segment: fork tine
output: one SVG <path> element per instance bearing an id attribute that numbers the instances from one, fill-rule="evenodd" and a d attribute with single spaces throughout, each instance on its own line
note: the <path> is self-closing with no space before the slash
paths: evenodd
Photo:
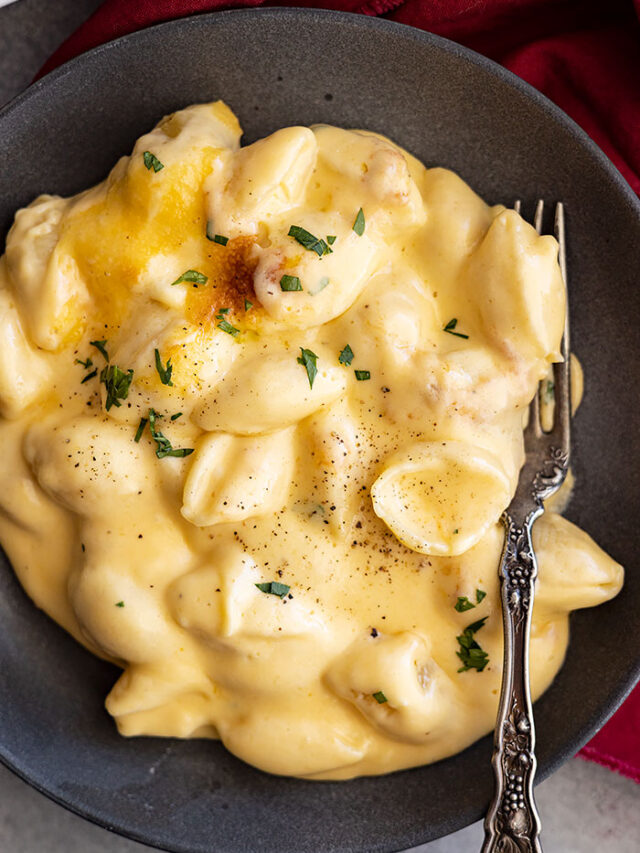
<path id="1" fill-rule="evenodd" d="M 570 374 L 569 302 L 566 263 L 566 250 L 564 208 L 562 203 L 558 203 L 555 210 L 554 233 L 559 245 L 559 252 L 558 259 L 565 287 L 566 301 L 566 308 L 564 330 L 561 346 L 563 361 L 553 365 L 555 389 L 555 421 L 553 431 L 554 437 L 568 453 L 570 441 L 571 397 Z"/>
<path id="2" fill-rule="evenodd" d="M 542 429 L 540 409 L 540 390 L 538 387 L 529 407 L 529 418 L 527 426 L 524 432 L 525 439 L 530 438 L 538 439 L 542 434 Z M 544 208 L 544 199 L 539 199 L 537 203 L 534 218 L 534 227 L 538 234 L 541 234 L 543 220 Z M 520 201 L 518 200 L 514 206 L 519 214 L 520 212 Z"/>
<path id="3" fill-rule="evenodd" d="M 520 214 L 521 212 L 521 201 L 522 200 L 518 199 L 514 201 L 514 209 L 516 213 Z"/>
<path id="4" fill-rule="evenodd" d="M 542 230 L 543 219 L 544 209 L 544 199 L 539 199 L 537 203 L 536 208 L 534 219 L 534 227 L 538 234 L 541 234 Z"/>
<path id="5" fill-rule="evenodd" d="M 554 226 L 554 233 L 559 245 L 559 263 L 563 280 L 565 285 L 566 295 L 566 309 L 564 331 L 562 343 L 562 352 L 563 356 L 568 358 L 570 352 L 569 337 L 569 300 L 566 261 L 566 249 L 565 230 L 564 207 L 560 201 L 556 206 Z"/>
<path id="6" fill-rule="evenodd" d="M 524 431 L 525 443 L 526 450 L 526 442 L 528 438 L 538 439 L 542 434 L 540 414 L 540 395 L 538 387 L 529 405 L 529 413 L 527 426 Z"/>

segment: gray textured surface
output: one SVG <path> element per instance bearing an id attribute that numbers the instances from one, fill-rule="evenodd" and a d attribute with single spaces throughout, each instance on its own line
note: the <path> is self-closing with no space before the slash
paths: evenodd
<path id="1" fill-rule="evenodd" d="M 640 831 L 637 788 L 633 784 L 602 769 L 576 760 L 571 762 L 540 787 L 538 797 L 545 827 L 545 850 L 549 853 L 573 853 L 604 850 L 623 853 L 637 850 Z M 29 788 L 0 767 L 0 850 L 15 853 L 131 853 L 148 848 L 114 836 L 67 813 Z M 0 9 L 0 104 L 20 91 L 60 40 L 99 4 L 99 0 L 22 0 L 15 5 Z M 442 839 L 419 849 L 433 853 L 457 853 L 477 849 L 481 835 L 479 826 L 475 825 L 446 839 Z"/>
<path id="2" fill-rule="evenodd" d="M 102 0 L 21 0 L 13 5 L 0 8 L 0 106 L 24 89 L 31 81 L 43 63 L 69 34 L 78 26 L 101 4 Z"/>
<path id="3" fill-rule="evenodd" d="M 640 842 L 640 798 L 636 784 L 596 765 L 575 758 L 539 786 L 537 794 L 544 825 L 543 840 L 545 853 L 637 853 Z M 143 853 L 151 850 L 147 846 L 118 837 L 71 814 L 43 797 L 0 765 L 0 849 L 5 853 Z M 414 849 L 411 853 L 469 853 L 479 850 L 482 837 L 481 824 L 475 824 L 454 834 Z"/>

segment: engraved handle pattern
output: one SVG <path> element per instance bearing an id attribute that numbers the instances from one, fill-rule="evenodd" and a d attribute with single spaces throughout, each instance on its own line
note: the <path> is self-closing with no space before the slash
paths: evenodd
<path id="1" fill-rule="evenodd" d="M 500 518 L 506 530 L 500 573 L 504 630 L 504 670 L 501 696 L 494 738 L 494 752 L 492 762 L 495 778 L 495 792 L 485 820 L 485 839 L 481 853 L 542 853 L 539 840 L 540 822 L 533 795 L 533 782 L 536 768 L 534 727 L 529 685 L 529 637 L 537 564 L 531 541 L 531 525 L 543 509 L 539 504 L 526 518 L 520 528 L 506 510 Z"/>

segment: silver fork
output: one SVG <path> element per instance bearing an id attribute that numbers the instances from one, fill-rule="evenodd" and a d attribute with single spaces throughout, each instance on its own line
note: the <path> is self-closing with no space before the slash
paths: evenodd
<path id="1" fill-rule="evenodd" d="M 542 853 L 539 838 L 541 826 L 533 794 L 533 783 L 536 769 L 535 734 L 529 683 L 529 642 L 537 564 L 531 537 L 532 524 L 544 510 L 542 502 L 560 487 L 567 473 L 570 453 L 570 421 L 571 417 L 568 301 L 562 344 L 563 363 L 553 364 L 555 399 L 554 425 L 549 433 L 542 430 L 540 415 L 540 388 L 530 404 L 529 421 L 524 433 L 526 457 L 513 499 L 501 518 L 506 533 L 499 573 L 500 577 L 504 631 L 504 658 L 501 695 L 495 730 L 492 763 L 495 779 L 494 794 L 485 819 L 485 838 L 481 853 Z M 555 210 L 554 232 L 559 244 L 559 263 L 566 288 L 566 261 L 563 205 L 558 203 Z M 537 205 L 534 224 L 539 234 L 542 230 L 544 203 L 541 199 Z M 515 209 L 520 213 L 520 202 L 516 202 Z"/>

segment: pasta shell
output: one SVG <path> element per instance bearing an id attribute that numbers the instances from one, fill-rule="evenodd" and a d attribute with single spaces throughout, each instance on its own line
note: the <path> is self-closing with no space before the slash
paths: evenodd
<path id="1" fill-rule="evenodd" d="M 416 443 L 398 453 L 374 483 L 371 490 L 374 511 L 404 544 L 416 551 L 436 555 L 459 555 L 472 547 L 498 518 L 510 501 L 512 486 L 499 460 L 484 448 L 458 441 Z"/>
<path id="2" fill-rule="evenodd" d="M 244 435 L 251 435 L 270 432 L 287 427 L 326 407 L 342 396 L 346 388 L 345 372 L 332 364 L 336 362 L 335 355 L 317 347 L 317 373 L 311 386 L 305 365 L 298 363 L 299 351 L 277 352 L 246 359 L 226 375 L 194 414 L 193 420 L 207 431 L 222 431 Z"/>
<path id="3" fill-rule="evenodd" d="M 255 515 L 263 515 L 278 509 L 286 502 L 293 466 L 293 432 L 292 428 L 264 436 L 241 438 L 223 434 L 207 435 L 199 443 L 184 487 L 182 515 L 198 526 L 240 521 Z"/>

